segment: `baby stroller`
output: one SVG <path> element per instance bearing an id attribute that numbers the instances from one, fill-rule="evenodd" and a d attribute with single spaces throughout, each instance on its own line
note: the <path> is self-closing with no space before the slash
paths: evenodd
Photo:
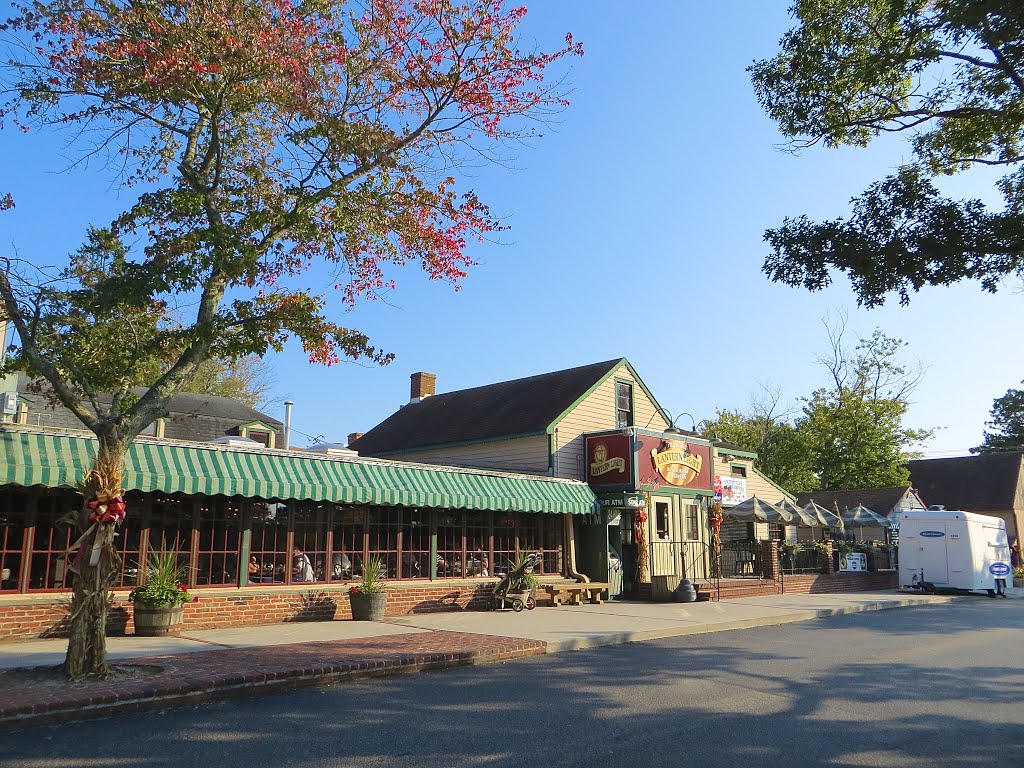
<path id="1" fill-rule="evenodd" d="M 520 612 L 525 608 L 532 611 L 536 606 L 535 585 L 524 589 L 522 582 L 525 575 L 532 572 L 533 568 L 541 563 L 542 557 L 541 553 L 530 553 L 495 584 L 490 601 L 490 609 L 494 610 L 506 607 L 507 602 L 514 612 Z"/>

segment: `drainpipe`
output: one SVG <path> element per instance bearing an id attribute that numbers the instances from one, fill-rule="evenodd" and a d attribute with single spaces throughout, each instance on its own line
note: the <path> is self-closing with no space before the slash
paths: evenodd
<path id="1" fill-rule="evenodd" d="M 288 450 L 290 447 L 290 441 L 291 419 L 293 403 L 292 401 L 285 401 L 285 419 L 283 439 L 283 449 Z"/>
<path id="2" fill-rule="evenodd" d="M 568 576 L 575 579 L 579 582 L 586 583 L 590 583 L 590 578 L 585 574 L 579 572 L 576 567 L 576 548 L 574 534 L 574 529 L 573 514 L 565 514 L 564 531 L 566 554 L 565 562 Z"/>

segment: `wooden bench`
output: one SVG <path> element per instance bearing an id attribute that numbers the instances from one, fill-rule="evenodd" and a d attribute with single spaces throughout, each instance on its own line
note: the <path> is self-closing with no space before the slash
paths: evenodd
<path id="1" fill-rule="evenodd" d="M 566 603 L 574 605 L 581 605 L 585 595 L 591 604 L 602 604 L 602 594 L 609 589 L 610 584 L 602 582 L 572 582 L 545 583 L 540 586 L 551 598 L 554 606 L 560 606 Z"/>

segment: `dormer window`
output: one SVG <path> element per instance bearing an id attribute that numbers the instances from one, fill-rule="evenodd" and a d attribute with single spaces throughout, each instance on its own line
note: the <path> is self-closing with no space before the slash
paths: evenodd
<path id="1" fill-rule="evenodd" d="M 268 431 L 256 430 L 248 430 L 246 435 L 249 439 L 260 443 L 267 448 L 271 447 L 270 433 Z"/>
<path id="2" fill-rule="evenodd" d="M 238 430 L 239 436 L 251 440 L 260 444 L 267 448 L 275 449 L 276 437 L 276 430 L 266 424 L 259 422 L 252 422 L 247 424 L 239 425 Z"/>

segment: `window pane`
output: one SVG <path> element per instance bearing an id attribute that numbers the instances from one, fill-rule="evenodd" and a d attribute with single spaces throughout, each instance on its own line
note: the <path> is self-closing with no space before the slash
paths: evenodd
<path id="1" fill-rule="evenodd" d="M 294 522 L 294 545 L 292 555 L 292 581 L 296 582 L 325 581 L 327 548 L 326 539 L 332 505 L 320 502 L 300 502 L 296 508 Z"/>
<path id="2" fill-rule="evenodd" d="M 340 507 L 335 510 L 332 543 L 332 570 L 329 578 L 336 580 L 348 580 L 353 578 L 356 563 L 362 563 L 364 555 L 367 512 L 366 508 L 348 507 Z"/>
<path id="3" fill-rule="evenodd" d="M 400 577 L 404 579 L 429 578 L 430 572 L 429 564 L 430 538 L 429 513 L 418 509 L 406 509 L 403 514 L 401 568 Z"/>
<path id="4" fill-rule="evenodd" d="M 286 564 L 291 565 L 287 549 L 288 509 L 286 504 L 272 502 L 252 504 L 252 529 L 250 545 L 250 583 L 283 583 L 286 575 Z"/>
<path id="5" fill-rule="evenodd" d="M 68 568 L 70 556 L 66 554 L 67 549 L 78 537 L 74 524 L 61 519 L 71 513 L 76 514 L 81 502 L 79 498 L 63 494 L 46 494 L 39 497 L 35 521 L 28 590 L 41 590 L 70 588 L 72 584 L 72 574 Z"/>
<path id="6" fill-rule="evenodd" d="M 499 513 L 495 515 L 494 534 L 494 568 L 490 571 L 490 575 L 504 576 L 517 563 L 518 517 L 515 513 Z"/>
<path id="7" fill-rule="evenodd" d="M 238 583 L 238 561 L 240 537 L 241 507 L 241 500 L 214 497 L 206 500 L 200 510 L 196 585 L 231 585 Z"/>
<path id="8" fill-rule="evenodd" d="M 439 578 L 465 576 L 465 547 L 462 515 L 456 512 L 443 512 L 438 515 L 437 528 L 438 546 L 437 559 L 437 574 Z"/>
<path id="9" fill-rule="evenodd" d="M 481 511 L 467 511 L 466 516 L 466 554 L 465 575 L 469 577 L 489 576 L 491 560 L 490 513 Z"/>
<path id="10" fill-rule="evenodd" d="M 3 506 L 0 512 L 0 592 L 14 592 L 20 590 L 20 583 L 27 511 L 27 496 L 20 494 L 6 493 L 0 502 Z"/>
<path id="11" fill-rule="evenodd" d="M 193 522 L 193 503 L 191 499 L 167 496 L 154 498 L 151 509 L 147 545 L 147 551 L 168 551 L 174 548 L 178 553 L 178 563 L 186 569 L 188 586 L 196 585 L 196 574 L 190 562 Z"/>
<path id="12" fill-rule="evenodd" d="M 398 536 L 401 526 L 402 510 L 393 509 L 374 508 L 369 512 L 368 539 L 368 558 L 379 558 L 383 565 L 385 578 L 396 578 L 398 562 Z M 361 575 L 361 562 L 355 565 Z"/>

